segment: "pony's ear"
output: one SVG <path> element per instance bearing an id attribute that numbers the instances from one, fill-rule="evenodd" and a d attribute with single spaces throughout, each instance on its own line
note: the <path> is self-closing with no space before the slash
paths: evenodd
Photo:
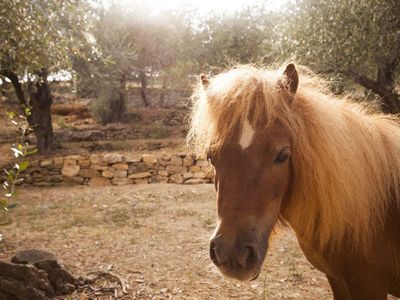
<path id="1" fill-rule="evenodd" d="M 299 76 L 295 66 L 293 63 L 289 63 L 286 67 L 283 73 L 283 77 L 280 81 L 280 83 L 281 87 L 288 91 L 292 97 L 296 92 L 298 87 L 299 80 Z"/>
<path id="2" fill-rule="evenodd" d="M 200 76 L 200 80 L 204 88 L 207 88 L 209 84 L 209 80 L 207 76 L 205 74 L 201 74 Z"/>

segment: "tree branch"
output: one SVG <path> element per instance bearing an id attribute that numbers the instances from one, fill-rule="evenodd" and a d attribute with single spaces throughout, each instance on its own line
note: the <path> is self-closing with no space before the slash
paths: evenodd
<path id="1" fill-rule="evenodd" d="M 20 83 L 17 75 L 11 71 L 7 70 L 1 70 L 0 73 L 1 74 L 9 79 L 13 85 L 14 88 L 19 102 L 21 105 L 26 106 L 27 104 L 26 98 L 21 85 Z"/>
<path id="2" fill-rule="evenodd" d="M 358 83 L 364 87 L 381 96 L 381 97 L 385 97 L 387 95 L 392 93 L 392 91 L 388 89 L 383 85 L 379 82 L 357 72 L 350 70 L 346 72 L 346 74 Z"/>

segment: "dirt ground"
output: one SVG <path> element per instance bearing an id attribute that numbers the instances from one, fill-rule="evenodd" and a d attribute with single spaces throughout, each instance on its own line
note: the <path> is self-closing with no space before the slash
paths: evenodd
<path id="1" fill-rule="evenodd" d="M 48 188 L 37 188 L 27 187 L 20 189 L 20 194 L 17 200 L 18 206 L 12 213 L 13 222 L 9 225 L 0 227 L 3 240 L 0 244 L 0 259 L 9 259 L 18 250 L 33 248 L 47 250 L 55 253 L 68 269 L 75 274 L 87 274 L 92 271 L 110 270 L 121 277 L 128 285 L 128 292 L 122 299 L 333 299 L 326 279 L 306 261 L 299 248 L 293 233 L 287 228 L 279 228 L 273 239 L 262 272 L 257 280 L 243 283 L 222 277 L 210 261 L 208 255 L 208 240 L 213 230 L 215 222 L 215 193 L 212 185 L 199 185 L 193 186 L 165 184 L 152 184 L 115 187 L 94 188 L 83 186 Z M 109 293 L 100 293 L 96 295 L 82 291 L 66 299 L 112 299 Z"/>

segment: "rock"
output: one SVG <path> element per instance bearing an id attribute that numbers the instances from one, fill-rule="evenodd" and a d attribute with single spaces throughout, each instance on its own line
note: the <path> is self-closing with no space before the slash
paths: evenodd
<path id="1" fill-rule="evenodd" d="M 133 180 L 128 178 L 113 178 L 112 181 L 113 184 L 116 185 L 125 185 L 132 184 Z"/>
<path id="2" fill-rule="evenodd" d="M 45 271 L 47 273 L 47 277 L 53 289 L 57 295 L 62 295 L 73 291 L 77 283 L 77 279 L 70 273 L 63 268 L 58 262 L 56 256 L 51 253 L 45 251 L 33 249 L 31 250 L 25 250 L 17 252 L 12 258 L 11 262 L 18 264 L 27 264 L 35 266 L 37 269 Z"/>
<path id="3" fill-rule="evenodd" d="M 185 152 L 180 152 L 178 153 L 177 154 L 177 155 L 183 158 L 186 157 L 187 153 Z"/>
<path id="4" fill-rule="evenodd" d="M 151 173 L 149 172 L 141 172 L 143 173 L 138 173 L 130 174 L 128 177 L 128 178 L 137 179 L 151 177 Z"/>
<path id="5" fill-rule="evenodd" d="M 124 163 L 115 163 L 117 164 L 113 164 L 112 166 L 114 169 L 123 170 L 128 170 L 129 166 L 128 168 L 128 164 Z"/>
<path id="6" fill-rule="evenodd" d="M 65 183 L 76 184 L 82 184 L 82 186 L 85 182 L 85 181 L 83 177 L 64 177 L 64 181 Z"/>
<path id="7" fill-rule="evenodd" d="M 192 178 L 194 179 L 189 179 L 184 182 L 186 184 L 201 184 L 206 183 L 209 181 L 206 179 Z"/>
<path id="8" fill-rule="evenodd" d="M 54 165 L 58 165 L 57 166 L 63 165 L 64 159 L 63 157 L 55 157 L 53 160 Z"/>
<path id="9" fill-rule="evenodd" d="M 114 174 L 114 178 L 126 178 L 128 173 L 126 170 L 115 170 Z"/>
<path id="10" fill-rule="evenodd" d="M 46 181 L 52 182 L 53 183 L 58 183 L 63 181 L 63 177 L 60 175 L 51 175 L 53 176 L 46 177 Z"/>
<path id="11" fill-rule="evenodd" d="M 100 172 L 96 170 L 90 169 L 80 169 L 79 174 L 78 172 L 79 176 L 87 178 L 100 177 Z"/>
<path id="12" fill-rule="evenodd" d="M 107 153 L 109 154 L 105 154 L 103 158 L 103 162 L 111 164 L 115 163 L 119 163 L 122 162 L 122 155 L 117 153 Z"/>
<path id="13" fill-rule="evenodd" d="M 195 172 L 193 173 L 194 175 L 193 177 L 198 179 L 202 179 L 206 178 L 206 174 L 204 172 L 200 171 L 199 172 Z"/>
<path id="14" fill-rule="evenodd" d="M 124 156 L 125 158 L 125 162 L 130 163 L 134 163 L 141 162 L 142 160 L 142 155 L 140 154 L 128 154 Z"/>
<path id="15" fill-rule="evenodd" d="M 180 174 L 174 174 L 170 176 L 170 181 L 174 183 L 180 184 L 183 183 L 184 179 L 183 181 L 183 176 Z"/>
<path id="16" fill-rule="evenodd" d="M 159 158 L 165 161 L 169 161 L 171 158 L 171 156 L 169 154 L 165 153 L 163 153 Z"/>
<path id="17" fill-rule="evenodd" d="M 41 250 L 31 249 L 33 250 L 23 250 L 18 252 L 11 258 L 11 262 L 13 263 L 20 264 L 31 264 L 33 265 L 38 262 L 47 261 L 56 261 L 57 259 L 55 255 L 49 252 Z"/>
<path id="18" fill-rule="evenodd" d="M 169 174 L 168 172 L 163 170 L 159 170 L 158 173 L 158 175 L 165 176 L 165 177 L 170 175 Z"/>
<path id="19" fill-rule="evenodd" d="M 64 164 L 64 165 L 61 171 L 61 174 L 65 176 L 70 177 L 76 176 L 79 172 L 80 168 L 79 165 L 74 165 Z"/>
<path id="20" fill-rule="evenodd" d="M 65 159 L 66 160 L 74 160 L 76 161 L 85 160 L 85 157 L 84 157 L 80 155 L 68 155 L 70 156 L 66 156 Z"/>
<path id="21" fill-rule="evenodd" d="M 40 162 L 40 166 L 42 167 L 51 166 L 53 164 L 53 160 L 51 159 L 47 159 L 45 160 L 41 160 Z"/>
<path id="22" fill-rule="evenodd" d="M 106 165 L 95 164 L 91 164 L 90 168 L 94 170 L 103 171 L 108 169 L 108 166 Z"/>
<path id="23" fill-rule="evenodd" d="M 47 299 L 55 296 L 55 292 L 49 280 L 46 272 L 38 269 L 32 265 L 17 264 L 0 261 L 0 299 L 9 300 L 24 300 L 28 299 L 37 300 Z"/>
<path id="24" fill-rule="evenodd" d="M 30 162 L 30 166 L 32 167 L 36 167 L 39 166 L 39 161 L 38 160 L 34 160 Z"/>
<path id="25" fill-rule="evenodd" d="M 102 160 L 101 156 L 98 154 L 92 154 L 89 159 L 92 164 L 100 164 Z"/>
<path id="26" fill-rule="evenodd" d="M 190 166 L 190 171 L 193 172 L 200 172 L 201 170 L 200 166 L 195 165 L 191 167 Z"/>
<path id="27" fill-rule="evenodd" d="M 183 173 L 187 171 L 187 168 L 183 166 L 178 166 L 170 165 L 166 167 L 166 171 L 171 174 Z"/>
<path id="28" fill-rule="evenodd" d="M 155 176 L 150 178 L 150 183 L 167 183 L 168 181 L 168 177 L 159 175 L 157 175 Z"/>
<path id="29" fill-rule="evenodd" d="M 196 163 L 197 166 L 202 167 L 208 167 L 210 165 L 209 161 L 203 160 L 197 160 Z"/>
<path id="30" fill-rule="evenodd" d="M 139 173 L 147 171 L 152 167 L 145 163 L 134 163 L 129 166 L 129 173 Z"/>
<path id="31" fill-rule="evenodd" d="M 136 184 L 148 184 L 149 182 L 150 181 L 146 178 L 147 179 L 142 178 L 140 179 L 135 179 L 134 182 Z"/>
<path id="32" fill-rule="evenodd" d="M 108 186 L 112 184 L 108 178 L 100 177 L 93 177 L 95 178 L 91 178 L 89 182 L 89 186 L 96 187 Z"/>
<path id="33" fill-rule="evenodd" d="M 103 177 L 110 178 L 114 177 L 114 172 L 116 171 L 112 168 L 108 168 L 108 169 L 103 171 L 102 174 Z"/>
<path id="34" fill-rule="evenodd" d="M 195 175 L 191 172 L 187 172 L 183 173 L 183 178 L 186 179 L 193 178 L 194 176 Z"/>
<path id="35" fill-rule="evenodd" d="M 183 161 L 181 157 L 176 155 L 175 155 L 171 157 L 171 165 L 181 166 Z"/>
<path id="36" fill-rule="evenodd" d="M 194 159 L 192 157 L 188 156 L 187 156 L 183 158 L 183 166 L 193 166 L 194 164 Z"/>
<path id="37" fill-rule="evenodd" d="M 142 158 L 143 160 L 143 162 L 150 163 L 154 164 L 157 163 L 157 156 L 156 156 L 152 154 L 143 154 Z"/>
<path id="38" fill-rule="evenodd" d="M 85 168 L 90 166 L 90 161 L 88 160 L 81 160 L 83 161 L 79 161 L 79 163 L 80 167 Z"/>

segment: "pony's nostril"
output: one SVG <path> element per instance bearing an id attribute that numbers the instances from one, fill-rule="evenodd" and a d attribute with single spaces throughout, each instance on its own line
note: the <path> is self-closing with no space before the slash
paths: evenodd
<path id="1" fill-rule="evenodd" d="M 210 243 L 210 248 L 209 253 L 210 251 L 210 257 L 212 261 L 216 266 L 220 266 L 222 265 L 219 259 L 217 254 L 216 243 L 212 241 Z"/>
<path id="2" fill-rule="evenodd" d="M 239 258 L 239 264 L 245 269 L 251 269 L 255 267 L 258 263 L 259 259 L 258 251 L 257 251 L 255 246 L 251 245 L 247 246 L 244 246 L 242 254 Z"/>

